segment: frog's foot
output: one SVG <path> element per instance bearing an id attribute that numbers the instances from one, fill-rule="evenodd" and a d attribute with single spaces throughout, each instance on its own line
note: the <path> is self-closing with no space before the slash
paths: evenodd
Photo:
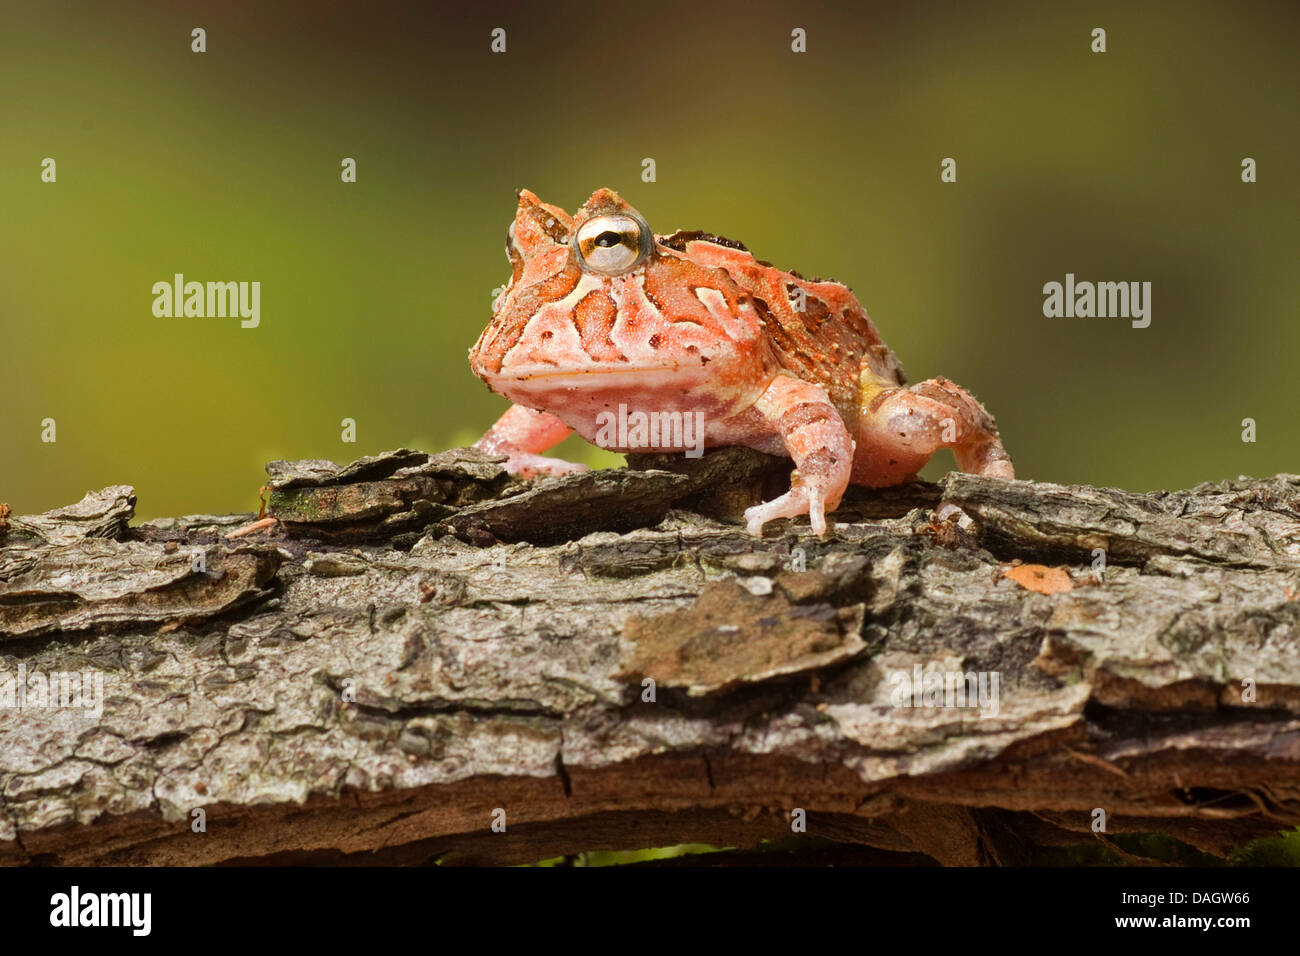
<path id="1" fill-rule="evenodd" d="M 781 518 L 792 518 L 807 514 L 814 534 L 823 535 L 827 528 L 825 516 L 825 497 L 823 493 L 796 485 L 787 493 L 769 502 L 749 508 L 744 513 L 747 533 L 761 537 L 763 524 Z"/>
<path id="2" fill-rule="evenodd" d="M 569 474 L 585 472 L 589 470 L 588 466 L 557 458 L 547 457 L 525 452 L 513 452 L 508 454 L 504 467 L 510 474 L 524 478 L 543 476 L 557 477 Z"/>
<path id="3" fill-rule="evenodd" d="M 984 476 L 1005 479 L 1015 479 L 1013 464 L 998 439 L 994 436 L 993 440 L 976 442 L 966 446 L 954 447 L 954 453 L 958 466 L 962 471 Z"/>
<path id="4" fill-rule="evenodd" d="M 859 459 L 855 462 L 853 481 L 875 488 L 896 484 L 915 474 L 938 449 L 952 448 L 959 471 L 1003 479 L 1015 478 L 1013 465 L 1000 440 L 994 420 L 972 395 L 945 378 L 934 378 L 908 388 L 865 385 L 858 434 Z"/>
<path id="5" fill-rule="evenodd" d="M 836 508 L 848 483 L 854 452 L 854 445 L 838 412 L 821 386 L 782 373 L 776 377 L 752 408 L 767 426 L 779 434 L 796 466 L 797 471 L 789 491 L 776 499 L 748 509 L 744 514 L 748 533 L 760 536 L 763 524 L 770 520 L 807 514 L 814 532 L 821 536 L 827 531 L 826 512 Z"/>
<path id="6" fill-rule="evenodd" d="M 472 447 L 490 454 L 506 456 L 505 468 L 509 473 L 526 478 L 541 476 L 559 476 L 588 470 L 587 466 L 543 456 L 538 453 L 549 449 L 571 434 L 572 430 L 554 415 L 514 404 Z"/>

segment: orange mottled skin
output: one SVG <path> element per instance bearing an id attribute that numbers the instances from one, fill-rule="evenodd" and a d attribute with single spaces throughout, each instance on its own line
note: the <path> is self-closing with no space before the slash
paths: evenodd
<path id="1" fill-rule="evenodd" d="M 747 528 L 757 535 L 766 521 L 807 514 L 816 533 L 826 532 L 825 512 L 834 510 L 849 482 L 878 488 L 906 481 L 940 448 L 952 448 L 960 469 L 1009 479 L 1014 473 L 991 417 L 970 394 L 942 377 L 907 388 L 902 368 L 851 291 L 835 281 L 806 279 L 756 259 L 740 244 L 698 232 L 653 237 L 641 216 L 610 189 L 596 191 L 573 217 L 522 189 L 506 245 L 513 277 L 496 302 L 491 322 L 470 352 L 471 369 L 514 404 L 475 446 L 507 457 L 507 469 L 521 475 L 564 474 L 584 467 L 540 455 L 575 431 L 593 443 L 602 432 L 597 416 L 620 407 L 649 412 L 703 412 L 705 446 L 740 444 L 793 458 L 797 471 L 788 493 L 746 511 Z M 618 449 L 611 450 L 681 450 L 670 445 Z"/>

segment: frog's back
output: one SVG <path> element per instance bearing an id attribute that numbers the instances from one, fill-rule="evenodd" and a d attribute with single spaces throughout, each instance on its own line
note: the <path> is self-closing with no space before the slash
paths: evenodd
<path id="1" fill-rule="evenodd" d="M 906 385 L 905 374 L 893 351 L 885 344 L 869 316 L 848 287 L 831 279 L 806 279 L 794 271 L 784 271 L 756 258 L 739 242 L 700 232 L 679 232 L 658 241 L 696 261 L 724 269 L 736 283 L 753 296 L 778 364 L 799 378 L 823 386 L 852 433 L 858 418 L 862 375 L 868 375 L 876 385 Z"/>

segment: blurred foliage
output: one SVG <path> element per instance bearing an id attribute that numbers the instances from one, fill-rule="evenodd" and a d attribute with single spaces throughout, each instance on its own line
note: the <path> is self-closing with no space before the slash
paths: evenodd
<path id="1" fill-rule="evenodd" d="M 717 848 L 704 844 L 682 844 L 674 846 L 648 849 L 636 851 L 597 851 L 580 853 L 570 856 L 562 856 L 526 865 L 542 867 L 569 866 L 580 867 L 614 866 L 691 855 L 724 852 L 735 848 Z"/>
<path id="2" fill-rule="evenodd" d="M 839 278 L 854 287 L 915 381 L 941 373 L 974 390 L 997 416 L 1022 476 L 1146 489 L 1297 469 L 1300 423 L 1292 390 L 1300 337 L 1294 302 L 1298 137 L 1294 103 L 1300 6 L 1278 3 L 1094 3 L 1079 11 L 1025 0 L 987 4 L 742 2 L 604 6 L 321 2 L 52 2 L 9 5 L 0 39 L 0 322 L 0 497 L 22 514 L 73 502 L 90 487 L 134 483 L 141 516 L 254 509 L 264 461 L 279 457 L 348 459 L 405 444 L 433 450 L 477 436 L 506 406 L 470 374 L 465 359 L 508 272 L 502 244 L 520 185 L 572 210 L 597 186 L 619 188 L 659 232 L 695 227 L 738 238 L 780 266 Z M 1086 279 L 1153 281 L 1153 325 L 1137 331 L 1121 320 L 1043 318 L 1041 286 L 1069 272 Z M 191 279 L 261 281 L 262 326 L 243 330 L 235 319 L 155 319 L 150 286 L 179 272 Z M 620 460 L 569 442 L 561 451 L 596 463 Z M 1241 157 L 1258 159 L 1259 183 L 1240 183 Z M 489 30 L 507 28 L 508 53 L 489 53 Z M 957 159 L 958 183 L 939 183 L 940 159 Z M 1090 53 L 1090 30 L 1108 29 L 1108 53 Z M 807 29 L 808 53 L 790 52 L 791 27 Z M 341 158 L 357 159 L 358 183 L 340 183 Z M 190 29 L 206 28 L 208 53 L 190 52 Z M 56 158 L 58 183 L 40 183 L 40 161 Z M 1257 419 L 1259 442 L 1241 443 L 1241 419 Z M 58 443 L 39 441 L 43 418 L 57 420 Z M 341 443 L 341 419 L 357 420 L 357 443 Z M 640 181 L 642 158 L 657 160 L 657 183 Z"/>
<path id="3" fill-rule="evenodd" d="M 1225 860 L 1202 852 L 1165 834 L 1117 834 L 1107 838 L 1124 853 L 1118 853 L 1100 842 L 1064 847 L 1040 847 L 1036 864 L 1042 866 L 1134 866 L 1131 857 L 1185 866 L 1214 867 L 1300 867 L 1300 826 L 1293 830 L 1258 839 L 1237 849 Z M 616 866 L 695 854 L 729 852 L 735 847 L 714 847 L 704 844 L 684 844 L 676 846 L 633 851 L 580 853 L 541 861 L 529 866 Z M 760 842 L 757 850 L 788 851 L 802 845 L 819 849 L 832 844 L 811 838 L 802 841 Z"/>
<path id="4" fill-rule="evenodd" d="M 1262 838 L 1237 849 L 1229 859 L 1233 866 L 1300 866 L 1300 827 L 1273 837 Z"/>
<path id="5" fill-rule="evenodd" d="M 1300 866 L 1300 827 L 1274 836 L 1260 838 L 1238 848 L 1225 860 L 1202 852 L 1165 834 L 1117 834 L 1107 839 L 1125 853 L 1133 857 L 1184 866 L 1217 867 Z M 1133 861 L 1099 842 L 1079 846 L 1051 848 L 1043 853 L 1042 865 L 1133 866 Z"/>

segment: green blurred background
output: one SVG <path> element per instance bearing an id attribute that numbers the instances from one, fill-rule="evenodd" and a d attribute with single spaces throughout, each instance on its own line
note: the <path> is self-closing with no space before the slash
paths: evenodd
<path id="1" fill-rule="evenodd" d="M 1300 335 L 1295 290 L 1300 4 L 1037 4 L 656 4 L 126 3 L 1 3 L 0 41 L 0 497 L 21 514 L 56 507 L 108 483 L 135 484 L 141 516 L 254 509 L 269 458 L 352 458 L 405 444 L 434 450 L 474 439 L 506 406 L 470 374 L 465 354 L 488 319 L 493 290 L 509 276 L 502 243 L 520 185 L 570 210 L 604 184 L 620 190 L 660 232 L 696 227 L 739 239 L 776 264 L 851 284 L 914 380 L 943 374 L 973 390 L 996 415 L 1021 477 L 1146 489 L 1300 469 L 1297 369 Z M 1139 331 L 1120 319 L 1045 319 L 1041 286 L 1069 272 L 1081 279 L 1153 282 L 1152 325 Z M 237 319 L 154 318 L 151 285 L 180 271 L 193 280 L 260 280 L 262 326 L 242 330 Z M 622 461 L 569 440 L 560 453 L 594 462 Z M 958 183 L 939 182 L 941 158 L 957 159 Z M 340 183 L 341 158 L 357 159 L 358 183 Z M 1090 30 L 1107 29 L 1108 53 L 1090 53 Z M 807 54 L 790 52 L 791 28 L 807 29 Z M 1258 160 L 1258 183 L 1239 181 L 1244 156 Z M 190 52 L 193 27 L 207 29 L 208 53 Z M 507 53 L 491 54 L 489 32 L 507 29 Z M 58 183 L 40 182 L 40 161 L 56 158 Z M 1244 417 L 1258 421 L 1258 443 L 1240 441 Z M 58 442 L 41 443 L 41 421 L 56 418 Z M 640 181 L 642 158 L 656 159 L 657 183 Z M 357 420 L 357 443 L 341 442 L 342 418 Z"/>

